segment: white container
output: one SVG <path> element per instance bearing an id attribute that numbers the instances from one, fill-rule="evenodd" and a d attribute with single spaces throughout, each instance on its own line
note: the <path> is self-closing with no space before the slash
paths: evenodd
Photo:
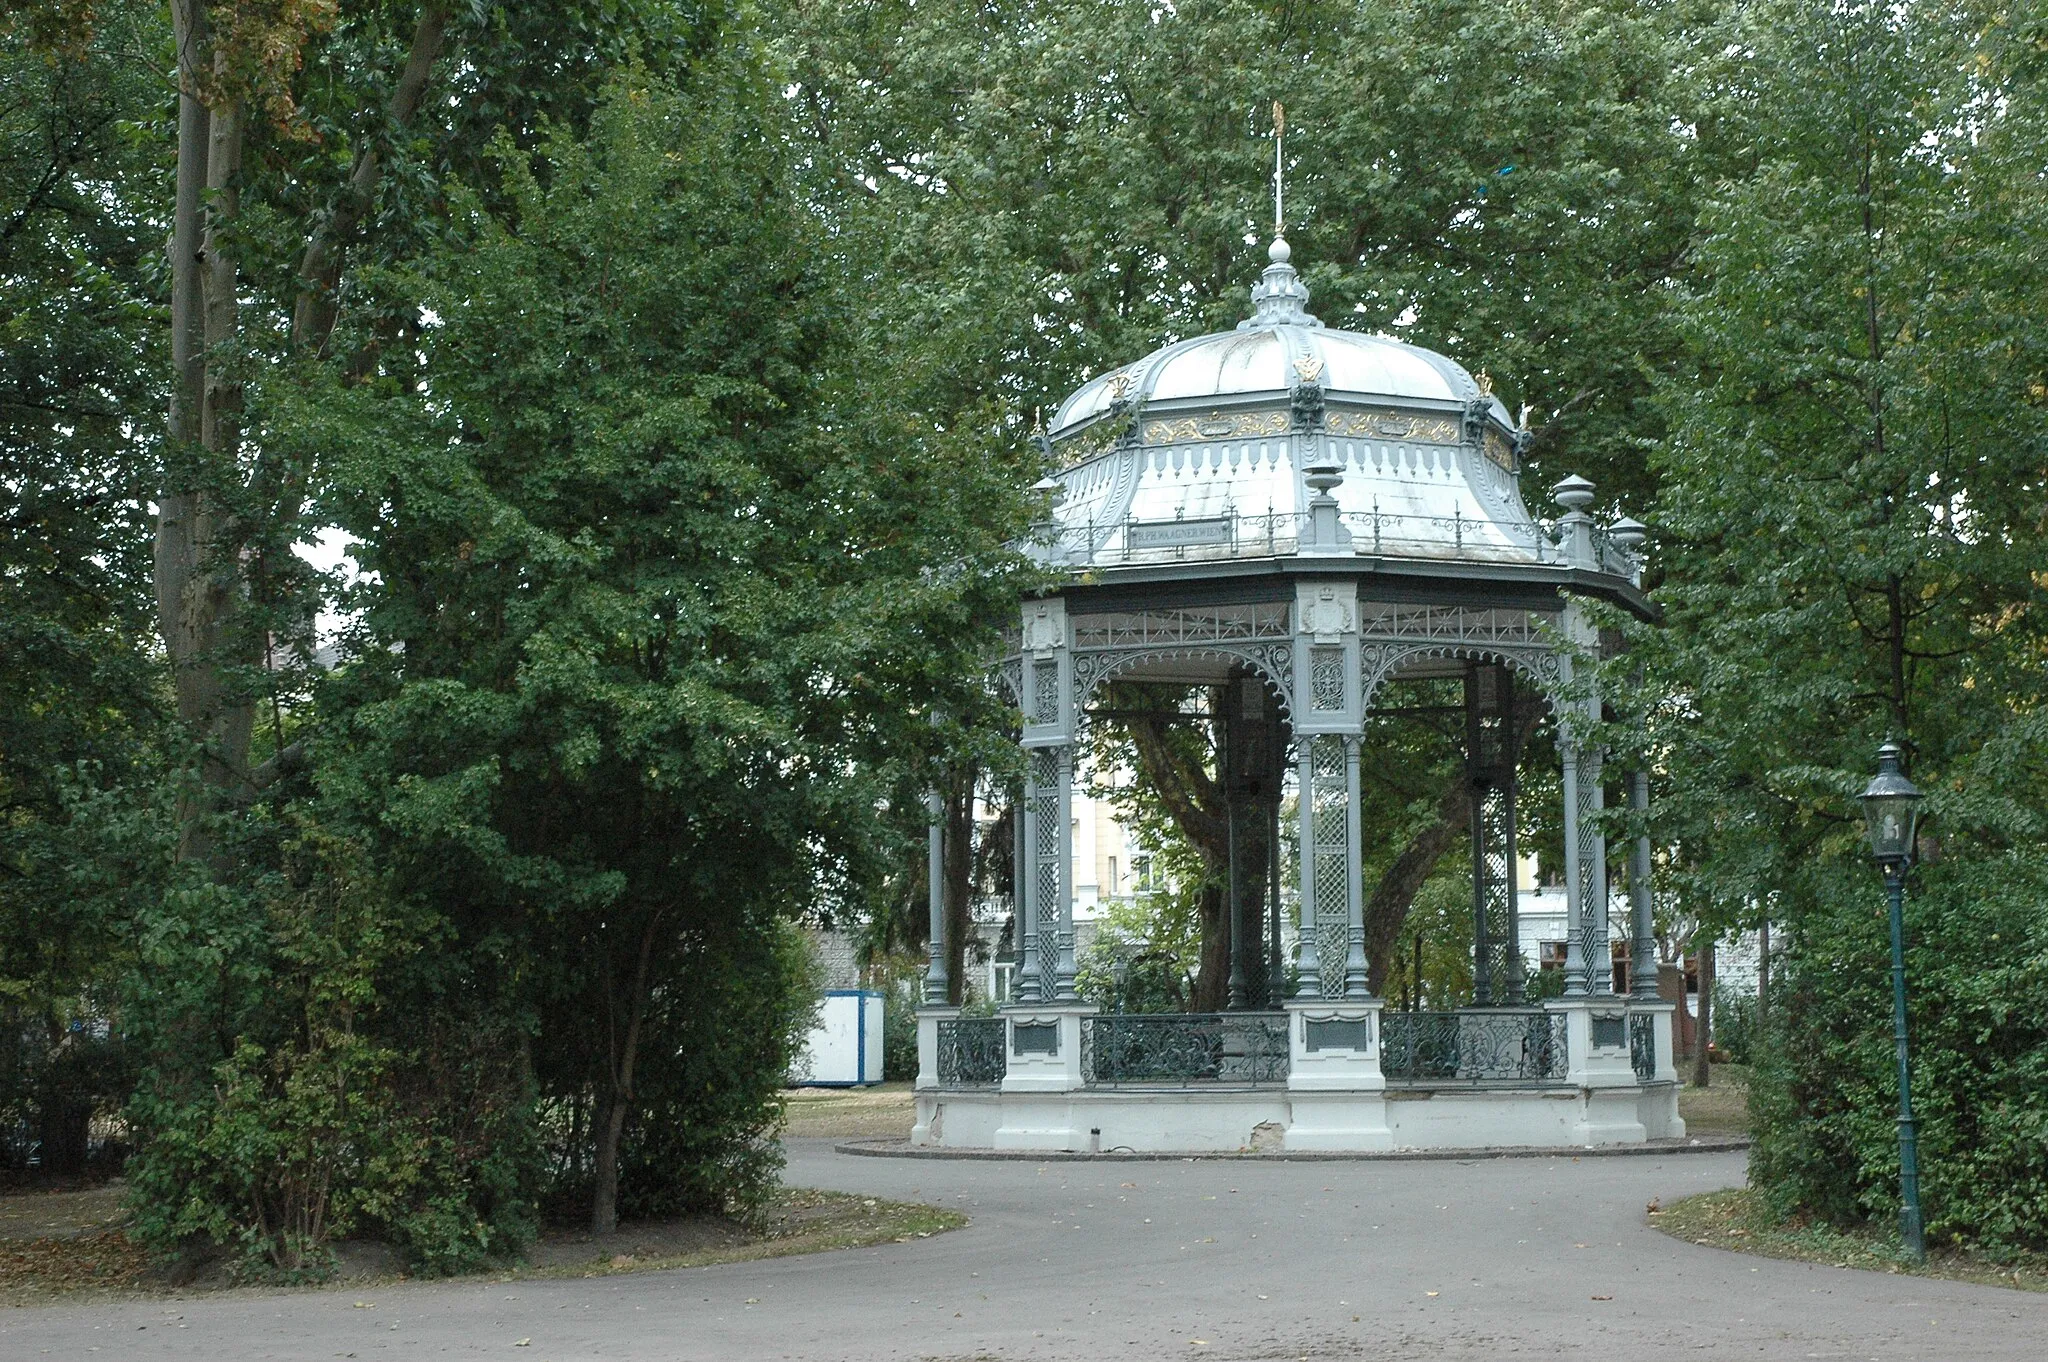
<path id="1" fill-rule="evenodd" d="M 855 1086 L 876 1084 L 882 1080 L 884 993 L 866 990 L 826 990 L 817 1020 L 789 1073 L 792 1086 Z"/>

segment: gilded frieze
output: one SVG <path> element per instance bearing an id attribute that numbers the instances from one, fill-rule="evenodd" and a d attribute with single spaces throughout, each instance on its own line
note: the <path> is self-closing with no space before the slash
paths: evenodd
<path id="1" fill-rule="evenodd" d="M 1332 409 L 1326 417 L 1326 427 L 1331 435 L 1398 440 L 1417 443 L 1458 444 L 1461 436 L 1460 423 L 1454 418 L 1386 411 Z"/>
<path id="2" fill-rule="evenodd" d="M 1213 412 L 1203 416 L 1146 422 L 1143 432 L 1144 442 L 1149 445 L 1157 445 L 1236 438 L 1285 435 L 1289 428 L 1289 414 L 1285 411 L 1256 411 L 1235 413 Z"/>

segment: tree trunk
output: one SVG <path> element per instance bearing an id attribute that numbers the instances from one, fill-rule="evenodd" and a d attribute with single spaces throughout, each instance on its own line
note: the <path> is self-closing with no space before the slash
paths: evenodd
<path id="1" fill-rule="evenodd" d="M 298 345 L 324 351 L 338 317 L 338 289 L 346 247 L 371 207 L 383 162 L 374 135 L 359 146 L 346 186 L 318 229 L 310 237 L 299 267 L 300 292 L 294 308 L 291 339 Z M 406 62 L 395 84 L 386 111 L 387 128 L 394 137 L 411 121 L 421 102 L 429 76 L 444 40 L 450 7 L 435 0 L 420 12 Z"/>
<path id="2" fill-rule="evenodd" d="M 1761 920 L 1759 929 L 1758 986 L 1755 1020 L 1755 1028 L 1759 1033 L 1763 1030 L 1767 1022 L 1770 987 L 1770 924 L 1767 916 Z"/>
<path id="3" fill-rule="evenodd" d="M 966 998 L 967 938 L 971 929 L 971 911 L 977 852 L 973 815 L 976 772 L 972 766 L 960 777 L 946 801 L 945 812 L 942 909 L 945 927 L 945 961 L 951 1005 L 962 1005 Z"/>
<path id="4" fill-rule="evenodd" d="M 1692 1081 L 1693 1087 L 1704 1088 L 1710 1086 L 1711 1076 L 1712 993 L 1714 970 L 1714 946 L 1711 939 L 1702 939 L 1697 948 L 1698 1001 Z"/>
<path id="5" fill-rule="evenodd" d="M 1200 929 L 1197 974 L 1189 1006 L 1196 1011 L 1222 1011 L 1228 996 L 1230 926 L 1226 885 L 1229 868 L 1229 820 L 1223 792 L 1199 763 L 1189 761 L 1168 739 L 1167 724 L 1184 716 L 1162 712 L 1159 718 L 1135 717 L 1126 720 L 1136 747 L 1141 774 L 1159 796 L 1179 830 L 1202 855 L 1206 881 L 1197 898 Z"/>
<path id="6" fill-rule="evenodd" d="M 1415 835 L 1380 878 L 1365 906 L 1365 925 L 1369 991 L 1378 996 L 1384 988 L 1403 927 L 1418 892 L 1442 857 L 1459 838 L 1469 832 L 1470 792 L 1462 772 L 1452 778 L 1438 800 L 1435 820 Z"/>
<path id="7" fill-rule="evenodd" d="M 652 910 L 641 934 L 627 1006 L 627 1021 L 623 1037 L 618 1034 L 616 1021 L 618 1006 L 608 962 L 604 977 L 604 1019 L 611 1050 L 607 1076 L 609 1086 L 600 1103 L 602 1114 L 595 1154 L 591 1234 L 608 1234 L 616 1229 L 620 1147 L 624 1125 L 631 1109 L 638 1047 L 647 1005 L 652 958 L 663 915 L 660 910 Z"/>

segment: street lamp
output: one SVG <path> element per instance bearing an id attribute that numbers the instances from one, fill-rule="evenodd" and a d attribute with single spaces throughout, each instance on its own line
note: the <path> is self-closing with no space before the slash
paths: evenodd
<path id="1" fill-rule="evenodd" d="M 1911 1106 L 1903 948 L 1903 899 L 1906 874 L 1915 857 L 1918 805 L 1923 793 L 1900 771 L 1901 748 L 1889 739 L 1879 748 L 1879 770 L 1860 797 L 1871 850 L 1884 875 L 1889 902 L 1895 1050 L 1899 1088 L 1899 1134 L 1902 1202 L 1901 1235 L 1907 1254 L 1917 1263 L 1926 1261 L 1919 1190 L 1916 1123 Z"/>

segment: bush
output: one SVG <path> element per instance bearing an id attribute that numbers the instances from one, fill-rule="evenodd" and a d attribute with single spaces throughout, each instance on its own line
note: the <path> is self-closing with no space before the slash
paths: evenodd
<path id="1" fill-rule="evenodd" d="M 1907 900 L 1909 1034 L 1925 1220 L 1929 1237 L 1999 1255 L 2048 1250 L 2048 857 L 2035 853 L 1929 865 L 1916 872 Z M 1898 1209 L 1897 1090 L 1892 1040 L 1888 937 L 1876 878 L 1862 865 L 1816 866 L 1793 921 L 1783 988 L 1775 992 L 1770 1042 L 1756 1046 L 1750 1101 L 1757 1138 L 1751 1156 L 1751 1181 L 1779 1217 L 1816 1216 L 1838 1224 L 1894 1218 Z"/>
<path id="2" fill-rule="evenodd" d="M 1756 1040 L 1757 1020 L 1757 1000 L 1755 995 L 1739 991 L 1717 981 L 1713 989 L 1711 1014 L 1712 1048 L 1729 1062 L 1746 1065 L 1752 1062 Z"/>
<path id="3" fill-rule="evenodd" d="M 668 1016 L 650 1016 L 649 1034 L 688 1039 L 669 1051 L 647 1050 L 634 1113 L 622 1141 L 618 1209 L 620 1221 L 702 1213 L 747 1217 L 760 1211 L 777 1187 L 784 1156 L 775 1135 L 783 1115 L 783 1082 L 816 1016 L 820 993 L 813 957 L 798 928 L 783 919 L 751 920 L 731 937 L 703 942 L 658 1005 Z M 589 1195 L 581 1185 L 574 1190 L 586 1207 Z"/>
<path id="4" fill-rule="evenodd" d="M 490 1015 L 467 1017 L 436 945 L 438 919 L 389 896 L 355 844 L 302 821 L 282 840 L 280 872 L 246 891 L 218 884 L 173 888 L 154 917 L 133 1011 L 151 1058 L 128 1111 L 141 1145 L 128 1166 L 135 1239 L 164 1259 L 206 1244 L 231 1249 L 234 1275 L 253 1280 L 307 1282 L 330 1274 L 333 1242 L 362 1232 L 391 1240 L 416 1272 L 448 1272 L 515 1255 L 531 1240 L 534 1163 L 530 1095 L 516 1033 Z M 221 1018 L 233 1046 L 220 1056 L 214 1035 L 194 1033 L 194 1016 Z"/>
<path id="5" fill-rule="evenodd" d="M 919 996 L 918 980 L 900 980 L 887 990 L 884 1003 L 883 1046 L 883 1079 L 890 1081 L 911 1081 L 916 1078 L 919 1066 L 916 1010 Z"/>

